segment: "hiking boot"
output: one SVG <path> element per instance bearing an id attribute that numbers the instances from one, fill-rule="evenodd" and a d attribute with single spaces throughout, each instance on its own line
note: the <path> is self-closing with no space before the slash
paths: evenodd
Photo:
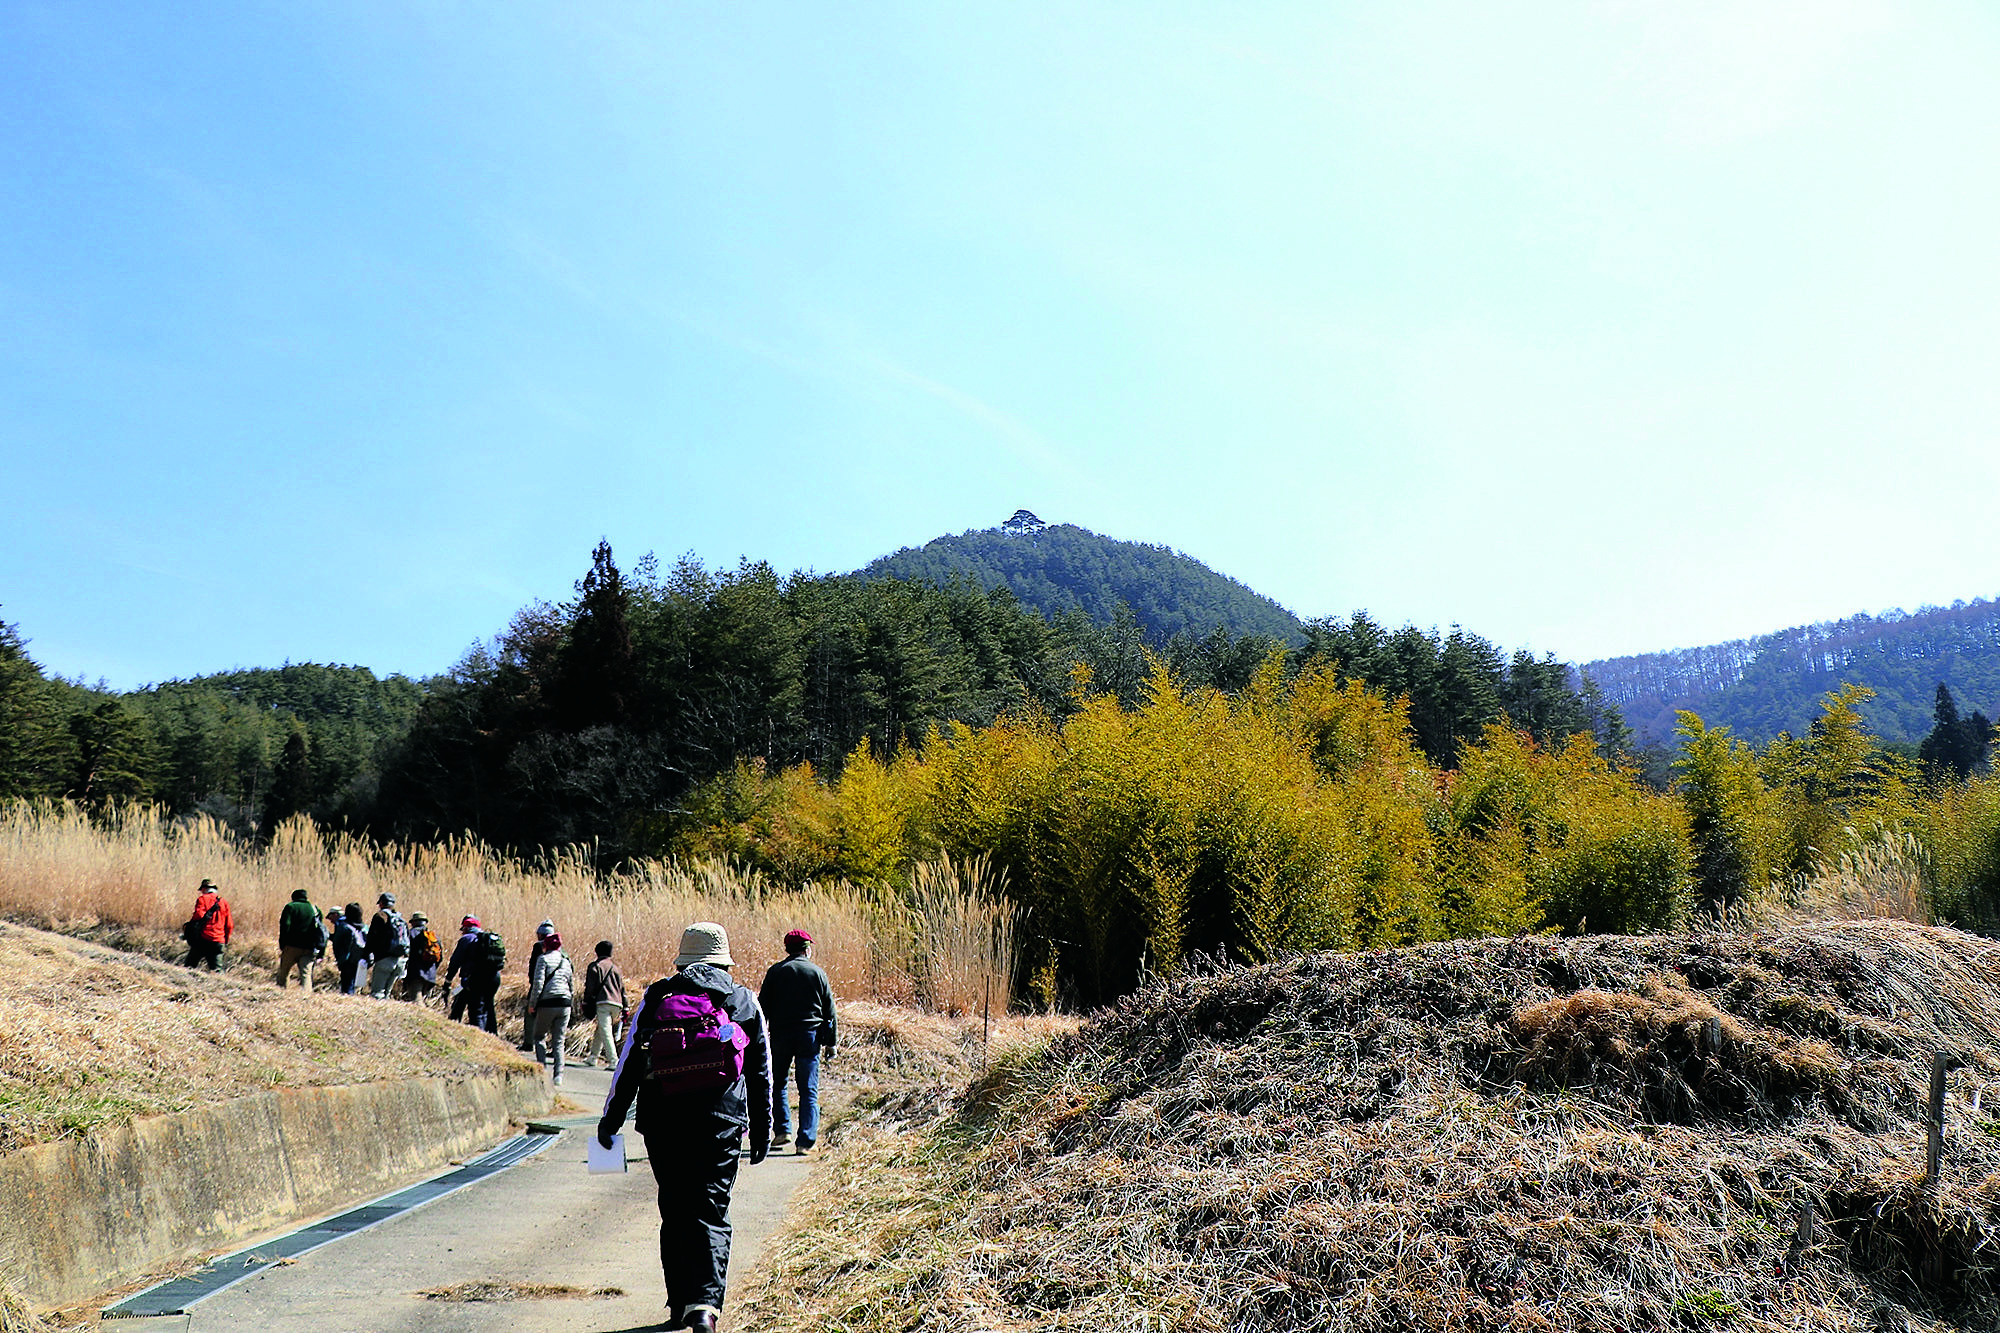
<path id="1" fill-rule="evenodd" d="M 812 1152 L 816 1144 L 815 1140 L 802 1137 L 797 1141 L 796 1150 L 797 1155 L 806 1155 Z"/>
<path id="2" fill-rule="evenodd" d="M 684 1316 L 684 1327 L 692 1333 L 717 1333 L 720 1312 L 712 1306 L 696 1305 L 688 1308 Z"/>
<path id="3" fill-rule="evenodd" d="M 788 1145 L 791 1141 L 791 1136 L 786 1133 L 777 1133 L 770 1141 L 772 1147 L 783 1147 Z"/>

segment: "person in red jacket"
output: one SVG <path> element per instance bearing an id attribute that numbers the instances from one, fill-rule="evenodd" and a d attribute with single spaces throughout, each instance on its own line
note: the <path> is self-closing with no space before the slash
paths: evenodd
<path id="1" fill-rule="evenodd" d="M 192 915 L 183 926 L 183 935 L 190 948 L 184 964 L 193 970 L 206 963 L 212 971 L 219 971 L 222 952 L 234 931 L 229 906 L 211 880 L 204 879 L 201 883 Z"/>

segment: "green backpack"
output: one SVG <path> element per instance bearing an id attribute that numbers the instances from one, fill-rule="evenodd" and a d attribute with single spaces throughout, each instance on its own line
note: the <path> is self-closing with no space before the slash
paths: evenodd
<path id="1" fill-rule="evenodd" d="M 482 930 L 478 939 L 479 957 L 486 971 L 497 979 L 504 971 L 506 960 L 506 947 L 502 938 L 496 931 Z"/>

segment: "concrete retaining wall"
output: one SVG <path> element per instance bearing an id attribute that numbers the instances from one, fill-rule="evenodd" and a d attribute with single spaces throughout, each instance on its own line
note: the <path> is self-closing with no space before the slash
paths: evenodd
<path id="1" fill-rule="evenodd" d="M 47 1306 L 80 1301 L 179 1259 L 228 1245 L 292 1221 L 330 1212 L 400 1186 L 493 1144 L 514 1120 L 546 1114 L 553 1094 L 540 1068 L 458 1079 L 424 1078 L 365 1085 L 275 1091 L 175 1114 L 144 1118 L 77 1139 L 36 1146 L 0 1156 L 0 1271 L 29 1302 Z"/>

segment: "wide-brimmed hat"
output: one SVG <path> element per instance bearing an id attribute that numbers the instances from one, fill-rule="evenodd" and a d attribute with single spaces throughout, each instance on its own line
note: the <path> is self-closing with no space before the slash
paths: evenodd
<path id="1" fill-rule="evenodd" d="M 682 935 L 680 952 L 675 961 L 676 967 L 685 967 L 698 962 L 724 967 L 733 966 L 726 931 L 720 924 L 709 922 L 697 922 L 686 928 Z"/>

